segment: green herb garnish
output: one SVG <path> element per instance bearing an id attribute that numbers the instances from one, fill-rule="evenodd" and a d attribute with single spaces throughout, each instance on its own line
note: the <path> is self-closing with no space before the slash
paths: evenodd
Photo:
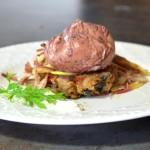
<path id="1" fill-rule="evenodd" d="M 40 108 L 46 108 L 46 106 L 45 102 L 56 104 L 57 100 L 65 100 L 66 98 L 63 93 L 55 93 L 50 90 L 51 89 L 41 88 L 34 87 L 31 85 L 23 86 L 16 82 L 10 80 L 10 79 L 7 75 L 6 79 L 8 80 L 8 84 L 7 88 L 4 88 L 0 87 L 0 94 L 1 94 L 6 97 L 11 101 L 13 101 L 16 97 L 18 101 L 22 101 L 27 105 L 32 106 L 36 106 Z"/>

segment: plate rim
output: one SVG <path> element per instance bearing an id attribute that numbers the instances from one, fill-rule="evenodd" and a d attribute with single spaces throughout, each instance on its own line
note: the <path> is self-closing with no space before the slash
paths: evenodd
<path id="1" fill-rule="evenodd" d="M 69 119 L 64 121 L 63 123 L 63 119 L 59 119 L 57 122 L 55 118 L 55 122 L 49 121 L 44 122 L 42 123 L 43 120 L 37 122 L 35 117 L 34 122 L 32 116 L 30 119 L 30 117 L 26 120 L 22 120 L 21 118 L 17 117 L 15 119 L 10 117 L 12 116 L 10 115 L 6 117 L 0 115 L 0 119 L 8 121 L 16 122 L 21 123 L 32 124 L 49 125 L 81 125 L 96 124 L 107 123 L 123 121 L 129 120 L 136 119 L 144 117 L 150 116 L 150 108 L 144 111 L 139 111 L 139 113 L 135 112 L 129 114 L 131 115 L 126 114 L 123 118 L 122 115 L 118 117 L 114 118 L 116 117 L 111 118 L 109 117 L 104 120 L 103 118 L 101 121 L 100 117 L 96 116 L 96 118 L 92 118 L 92 122 L 90 119 L 91 118 L 85 119 L 82 122 L 80 118 L 80 122 L 77 120 L 72 121 L 72 120 Z M 0 47 L 0 51 L 6 48 L 10 48 L 15 46 L 21 46 L 31 44 L 39 44 L 47 41 L 32 41 L 34 42 L 20 43 L 12 45 L 4 46 L 5 47 Z M 150 46 L 138 43 L 127 42 L 121 41 L 115 41 L 115 43 L 128 45 L 144 47 L 150 48 Z"/>

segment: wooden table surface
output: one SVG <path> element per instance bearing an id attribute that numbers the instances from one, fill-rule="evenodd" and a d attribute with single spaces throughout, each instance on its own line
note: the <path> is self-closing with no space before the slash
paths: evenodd
<path id="1" fill-rule="evenodd" d="M 28 1 L 20 0 L 7 0 L 1 1 L 0 8 L 0 47 L 20 43 L 50 39 L 53 36 L 60 32 L 75 19 L 79 18 L 85 20 L 106 25 L 112 33 L 115 40 L 132 42 L 150 45 L 150 0 L 83 0 L 57 0 L 53 1 L 47 0 L 42 1 L 38 0 L 32 0 Z M 43 149 L 47 150 L 51 149 L 58 150 L 79 149 L 84 150 L 84 149 L 91 150 L 122 150 L 131 149 L 142 150 L 140 149 L 149 150 L 150 148 L 150 117 L 134 120 L 115 123 L 93 125 L 71 126 L 52 126 L 32 125 L 16 123 L 0 120 L 0 149 L 7 150 L 11 149 L 18 150 L 43 150 Z"/>

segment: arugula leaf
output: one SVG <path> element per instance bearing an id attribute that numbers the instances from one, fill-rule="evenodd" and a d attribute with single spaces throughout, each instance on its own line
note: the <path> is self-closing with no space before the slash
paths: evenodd
<path id="1" fill-rule="evenodd" d="M 55 93 L 53 92 L 49 89 L 43 88 L 38 88 L 34 87 L 31 85 L 23 86 L 16 82 L 9 80 L 7 81 L 9 81 L 8 85 L 6 89 L 0 87 L 0 94 L 1 94 L 6 97 L 11 101 L 13 101 L 14 98 L 17 98 L 18 102 L 19 100 L 21 101 L 23 100 L 26 105 L 32 106 L 36 106 L 40 108 L 46 108 L 46 104 L 43 102 L 48 101 L 46 102 L 55 104 L 57 101 L 58 100 L 65 100 L 66 98 L 63 93 Z"/>

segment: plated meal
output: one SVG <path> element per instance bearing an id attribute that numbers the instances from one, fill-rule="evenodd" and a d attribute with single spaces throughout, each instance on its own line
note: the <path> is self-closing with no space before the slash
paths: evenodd
<path id="1" fill-rule="evenodd" d="M 56 103 L 57 100 L 63 100 L 67 98 L 76 99 L 82 97 L 105 96 L 109 94 L 121 94 L 133 90 L 142 86 L 146 83 L 149 82 L 147 77 L 150 75 L 150 72 L 124 57 L 120 56 L 115 53 L 115 44 L 113 39 L 110 33 L 107 28 L 101 25 L 80 21 L 82 20 L 77 20 L 74 22 L 61 33 L 50 40 L 46 43 L 42 43 L 40 48 L 36 50 L 35 56 L 33 60 L 25 64 L 24 73 L 23 77 L 18 77 L 12 73 L 4 72 L 3 71 L 2 76 L 7 78 L 9 82 L 8 87 L 0 89 L 0 93 L 10 99 L 15 97 L 24 99 L 27 105 L 33 106 L 35 105 L 41 108 L 45 108 L 46 105 L 45 100 L 49 103 Z"/>

